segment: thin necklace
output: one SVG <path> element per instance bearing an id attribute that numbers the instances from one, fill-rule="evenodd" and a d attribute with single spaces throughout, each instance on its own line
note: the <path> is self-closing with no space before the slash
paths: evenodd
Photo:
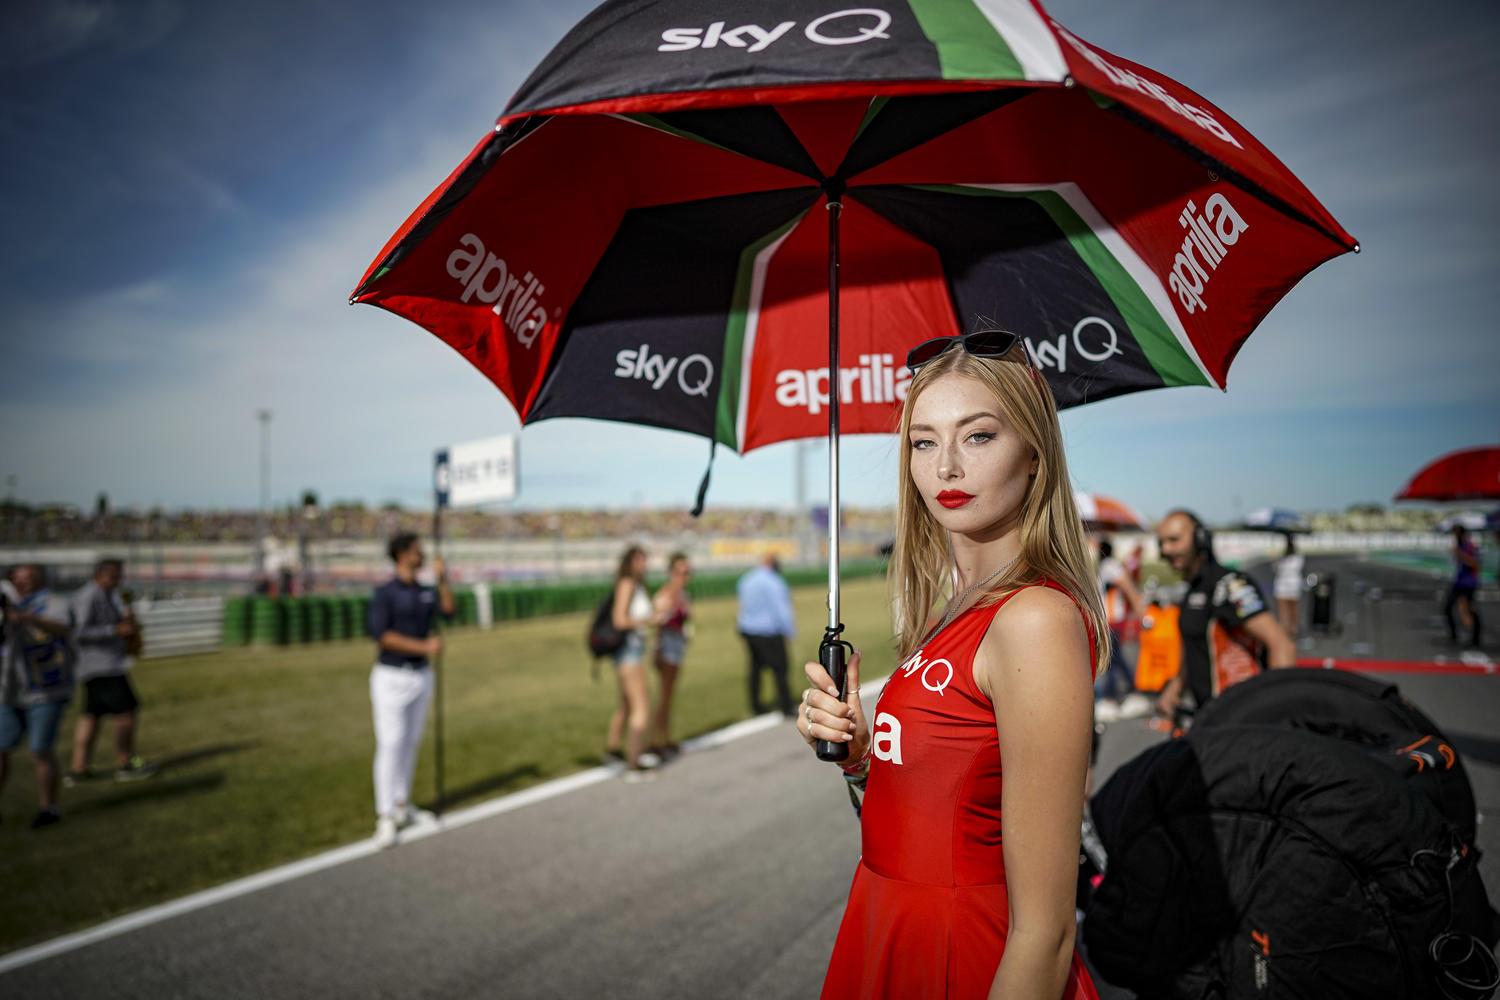
<path id="1" fill-rule="evenodd" d="M 958 598 L 949 605 L 948 609 L 938 624 L 922 643 L 923 647 L 929 642 L 951 622 L 965 602 L 974 592 L 1012 569 L 1020 559 L 1019 555 L 1009 562 L 982 580 L 966 588 Z"/>

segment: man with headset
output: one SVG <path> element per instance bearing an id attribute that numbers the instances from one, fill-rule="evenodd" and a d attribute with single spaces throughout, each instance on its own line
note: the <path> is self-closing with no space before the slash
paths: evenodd
<path id="1" fill-rule="evenodd" d="M 1268 668 L 1294 667 L 1297 647 L 1272 614 L 1258 586 L 1249 577 L 1219 564 L 1213 554 L 1211 533 L 1203 521 L 1190 511 L 1179 509 L 1171 511 L 1156 528 L 1162 558 L 1189 584 L 1181 603 L 1179 624 L 1182 640 L 1182 669 L 1162 690 L 1157 711 L 1170 718 L 1176 714 L 1185 690 L 1199 708 L 1225 688 Z"/>

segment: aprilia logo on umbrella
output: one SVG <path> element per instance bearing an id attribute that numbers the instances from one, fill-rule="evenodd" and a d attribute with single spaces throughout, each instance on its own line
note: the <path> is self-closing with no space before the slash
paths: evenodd
<path id="1" fill-rule="evenodd" d="M 691 396 L 707 396 L 714 377 L 714 364 L 706 355 L 695 353 L 680 359 L 652 353 L 647 345 L 643 344 L 637 349 L 624 349 L 617 353 L 614 377 L 647 381 L 653 389 L 660 390 L 675 373 L 677 386 L 685 394 Z"/>
<path id="2" fill-rule="evenodd" d="M 1188 201 L 1179 217 L 1179 224 L 1187 233 L 1180 250 L 1175 256 L 1168 282 L 1189 315 L 1207 308 L 1202 296 L 1212 275 L 1249 226 L 1223 194 L 1216 193 L 1209 198 L 1201 216 L 1194 202 Z"/>
<path id="3" fill-rule="evenodd" d="M 1057 34 L 1115 85 L 1133 90 L 1153 99 L 1222 140 L 1238 148 L 1243 148 L 1234 136 L 1206 110 L 1178 99 L 1159 84 L 1126 68 L 1115 65 L 1054 21 L 1052 25 Z"/>
<path id="4" fill-rule="evenodd" d="M 447 259 L 447 272 L 465 287 L 459 299 L 466 303 L 476 298 L 480 303 L 493 303 L 492 312 L 501 318 L 522 345 L 529 349 L 547 320 L 546 310 L 538 302 L 545 287 L 529 270 L 519 277 L 503 258 L 487 252 L 481 239 L 473 233 L 466 233 L 460 240 L 460 249 L 455 250 Z"/>
<path id="5" fill-rule="evenodd" d="M 904 401 L 911 377 L 904 365 L 898 372 L 894 367 L 894 358 L 891 354 L 859 355 L 859 367 L 839 369 L 840 404 L 865 403 L 896 403 Z M 830 401 L 829 369 L 824 367 L 810 370 L 784 370 L 776 374 L 775 399 L 780 406 L 788 408 L 805 408 L 812 415 L 820 414 Z"/>
<path id="6" fill-rule="evenodd" d="M 796 27 L 796 21 L 785 21 L 767 29 L 751 23 L 728 29 L 725 21 L 715 21 L 706 28 L 674 28 L 663 31 L 658 52 L 673 52 L 715 48 L 721 45 L 733 48 L 742 48 L 751 53 L 761 52 Z M 810 41 L 824 46 L 838 46 L 891 38 L 887 32 L 893 20 L 887 11 L 875 8 L 858 8 L 842 10 L 823 15 L 809 22 L 801 33 Z"/>

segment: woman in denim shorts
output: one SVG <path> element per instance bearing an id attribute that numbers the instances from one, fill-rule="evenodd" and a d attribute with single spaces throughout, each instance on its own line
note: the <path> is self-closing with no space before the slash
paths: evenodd
<path id="1" fill-rule="evenodd" d="M 692 576 L 692 570 L 686 553 L 678 552 L 670 555 L 668 581 L 655 596 L 654 605 L 661 622 L 658 631 L 655 661 L 661 684 L 660 695 L 652 725 L 652 751 L 663 757 L 675 755 L 681 749 L 670 736 L 671 710 L 676 683 L 687 645 L 691 604 L 686 587 Z"/>
<path id="2" fill-rule="evenodd" d="M 646 553 L 638 546 L 630 546 L 623 555 L 616 575 L 613 611 L 613 626 L 625 634 L 625 643 L 612 655 L 619 691 L 619 703 L 609 722 L 605 755 L 608 761 L 624 763 L 626 780 L 637 781 L 651 777 L 650 770 L 660 763 L 660 758 L 644 749 L 651 711 L 644 665 L 646 645 L 646 628 L 658 621 L 645 585 Z"/>

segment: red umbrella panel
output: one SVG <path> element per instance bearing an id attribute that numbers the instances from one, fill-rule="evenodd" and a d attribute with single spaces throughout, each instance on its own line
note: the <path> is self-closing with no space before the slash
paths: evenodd
<path id="1" fill-rule="evenodd" d="M 1458 501 L 1479 500 L 1500 500 L 1500 446 L 1467 449 L 1451 453 L 1422 468 L 1396 496 L 1396 500 Z"/>

